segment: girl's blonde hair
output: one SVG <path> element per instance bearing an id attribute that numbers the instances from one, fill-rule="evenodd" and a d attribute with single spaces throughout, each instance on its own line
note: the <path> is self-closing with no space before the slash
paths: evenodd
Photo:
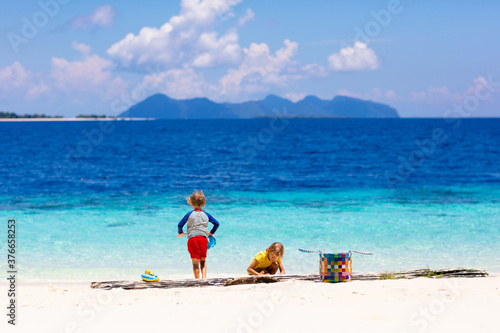
<path id="1" fill-rule="evenodd" d="M 189 204 L 194 207 L 202 207 L 204 206 L 206 201 L 203 191 L 199 190 L 194 192 L 187 198 L 186 199 Z"/>
<path id="2" fill-rule="evenodd" d="M 282 244 L 278 242 L 271 244 L 267 249 L 268 252 L 271 252 L 279 256 L 279 258 L 282 258 L 284 254 L 284 248 Z"/>

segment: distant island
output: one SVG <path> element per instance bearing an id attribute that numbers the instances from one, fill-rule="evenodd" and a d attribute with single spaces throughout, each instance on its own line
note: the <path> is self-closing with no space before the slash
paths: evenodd
<path id="1" fill-rule="evenodd" d="M 264 118 L 278 115 L 290 118 L 400 118 L 397 110 L 385 104 L 344 96 L 337 96 L 331 100 L 323 100 L 315 96 L 310 95 L 295 103 L 275 95 L 269 95 L 262 100 L 239 103 L 217 103 L 205 98 L 199 98 L 180 100 L 173 99 L 163 94 L 155 94 L 136 104 L 118 116 L 119 117 L 170 119 L 202 119 L 225 118 Z"/>
<path id="2" fill-rule="evenodd" d="M 35 119 L 56 118 L 63 118 L 63 116 L 55 115 L 57 116 L 50 116 L 43 114 L 31 114 L 19 115 L 13 112 L 4 112 L 0 111 L 0 119 L 30 119 L 37 118 Z M 109 117 L 105 115 L 99 115 L 91 114 L 89 115 L 81 114 L 75 117 L 78 118 L 117 118 L 115 117 Z"/>
<path id="3" fill-rule="evenodd" d="M 156 120 L 153 118 L 140 118 L 118 117 L 102 115 L 88 114 L 90 115 L 81 114 L 73 118 L 65 118 L 61 116 L 48 116 L 44 114 L 32 114 L 34 115 L 27 114 L 23 115 L 19 115 L 13 112 L 4 112 L 0 111 L 0 122 L 30 122 L 53 121 L 63 121 L 67 122 L 74 121 L 143 121 Z"/>
<path id="4" fill-rule="evenodd" d="M 173 99 L 163 94 L 155 94 L 136 104 L 116 117 L 103 115 L 89 114 L 81 114 L 73 118 L 64 118 L 60 116 L 48 116 L 44 114 L 32 114 L 19 115 L 13 112 L 0 112 L 0 119 L 7 121 L 12 120 L 111 120 L 142 120 L 165 119 L 235 119 L 266 118 L 278 116 L 289 118 L 400 118 L 397 110 L 385 104 L 343 96 L 337 96 L 331 100 L 323 100 L 315 96 L 310 95 L 295 103 L 275 95 L 269 95 L 262 100 L 250 101 L 239 103 L 217 103 L 205 98 L 199 98 L 180 100 Z"/>
<path id="5" fill-rule="evenodd" d="M 0 111 L 0 118 L 3 119 L 7 119 L 26 118 L 30 119 L 35 118 L 64 118 L 61 116 L 48 116 L 44 114 L 33 114 L 17 115 L 16 113 L 12 112 L 4 112 Z"/>
<path id="6" fill-rule="evenodd" d="M 81 115 L 77 115 L 76 118 L 107 118 L 107 116 L 105 115 L 95 115 L 93 114 L 89 115 L 79 114 Z M 116 118 L 114 117 L 108 117 L 111 118 Z"/>

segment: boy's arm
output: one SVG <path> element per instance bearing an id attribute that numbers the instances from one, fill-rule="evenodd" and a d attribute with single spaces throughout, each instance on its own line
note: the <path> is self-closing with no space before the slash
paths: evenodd
<path id="1" fill-rule="evenodd" d="M 206 211 L 205 213 L 208 217 L 209 218 L 209 222 L 213 223 L 214 225 L 214 226 L 210 232 L 210 234 L 214 235 L 213 234 L 215 233 L 219 226 L 219 222 L 209 214 Z"/>
<path id="2" fill-rule="evenodd" d="M 186 224 L 191 213 L 192 212 L 188 212 L 178 224 L 178 234 L 183 234 L 183 228 L 185 224 Z"/>
<path id="3" fill-rule="evenodd" d="M 286 274 L 284 268 L 283 264 L 284 263 L 280 262 L 278 264 L 279 269 L 281 274 Z"/>

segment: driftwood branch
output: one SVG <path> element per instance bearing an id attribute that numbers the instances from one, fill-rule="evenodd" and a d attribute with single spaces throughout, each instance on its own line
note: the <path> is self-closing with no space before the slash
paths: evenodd
<path id="1" fill-rule="evenodd" d="M 274 277 L 268 276 L 257 276 L 255 277 L 243 277 L 235 279 L 228 279 L 224 284 L 224 286 L 239 285 L 244 284 L 248 284 L 269 283 L 273 283 L 281 281 Z"/>
<path id="2" fill-rule="evenodd" d="M 221 278 L 199 279 L 169 280 L 164 280 L 157 282 L 131 281 L 117 281 L 91 282 L 91 288 L 104 289 L 108 290 L 113 288 L 132 289 L 161 288 L 180 288 L 210 286 L 227 286 L 243 284 L 272 283 L 280 282 L 290 280 L 315 281 L 317 282 L 322 281 L 320 275 L 315 274 L 311 275 L 284 275 L 262 276 L 252 276 L 236 278 Z M 463 277 L 467 278 L 488 276 L 486 270 L 459 268 L 449 268 L 436 270 L 425 269 L 394 272 L 370 273 L 353 273 L 352 280 L 372 280 L 395 279 L 409 279 L 421 277 L 436 278 L 444 278 Z"/>
<path id="3" fill-rule="evenodd" d="M 220 278 L 198 279 L 170 280 L 161 280 L 158 282 L 130 281 L 116 281 L 94 282 L 91 283 L 91 288 L 106 289 L 120 288 L 127 289 L 165 288 L 177 288 L 192 287 L 236 285 L 241 284 L 271 283 L 289 280 L 296 280 L 319 281 L 321 280 L 319 275 L 276 275 L 274 276 L 252 276 L 236 278 Z"/>
<path id="4" fill-rule="evenodd" d="M 435 278 L 449 278 L 460 277 L 464 278 L 481 277 L 485 277 L 489 275 L 485 270 L 479 269 L 455 268 L 448 268 L 444 269 L 439 269 L 435 270 L 427 269 L 412 270 L 395 272 L 367 273 L 353 273 L 352 278 L 354 280 L 372 280 L 395 279 L 409 279 L 422 277 Z"/>

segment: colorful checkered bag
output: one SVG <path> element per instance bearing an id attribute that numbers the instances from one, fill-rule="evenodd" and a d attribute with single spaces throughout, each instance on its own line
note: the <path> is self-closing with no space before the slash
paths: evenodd
<path id="1" fill-rule="evenodd" d="M 351 281 L 351 277 L 352 273 L 351 268 L 351 252 L 346 253 L 340 253 L 336 254 L 326 253 L 320 253 L 320 274 L 323 282 L 346 282 Z"/>
<path id="2" fill-rule="evenodd" d="M 371 255 L 371 252 L 363 252 L 352 250 L 346 253 L 324 253 L 320 251 L 314 251 L 302 249 L 298 249 L 303 252 L 315 253 L 319 253 L 320 259 L 320 275 L 323 282 L 346 282 L 351 281 L 352 277 L 351 261 L 352 253 L 355 252 L 362 254 Z"/>

